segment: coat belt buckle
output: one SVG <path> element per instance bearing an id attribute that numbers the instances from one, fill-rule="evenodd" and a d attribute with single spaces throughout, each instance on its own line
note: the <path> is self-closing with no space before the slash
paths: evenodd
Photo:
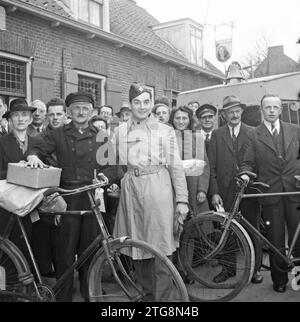
<path id="1" fill-rule="evenodd" d="M 137 168 L 135 168 L 134 171 L 135 176 L 138 177 L 139 177 L 140 173 L 139 175 L 139 169 Z"/>

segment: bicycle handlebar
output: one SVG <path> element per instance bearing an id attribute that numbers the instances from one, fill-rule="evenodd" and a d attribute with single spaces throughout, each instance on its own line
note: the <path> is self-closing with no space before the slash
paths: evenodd
<path id="1" fill-rule="evenodd" d="M 99 182 L 81 187 L 70 190 L 66 189 L 63 189 L 59 187 L 55 187 L 47 189 L 43 194 L 45 198 L 46 197 L 49 196 L 57 192 L 61 195 L 69 195 L 78 194 L 83 192 L 92 190 L 98 188 L 108 185 L 108 182 L 106 181 L 99 181 Z"/>

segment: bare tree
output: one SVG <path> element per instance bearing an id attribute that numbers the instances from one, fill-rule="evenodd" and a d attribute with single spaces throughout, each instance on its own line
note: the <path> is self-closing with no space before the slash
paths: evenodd
<path id="1" fill-rule="evenodd" d="M 254 48 L 241 59 L 241 61 L 242 69 L 248 74 L 248 78 L 252 78 L 253 77 L 253 73 L 256 67 L 267 57 L 268 53 L 269 41 L 267 37 L 264 36 L 258 40 L 255 44 Z"/>

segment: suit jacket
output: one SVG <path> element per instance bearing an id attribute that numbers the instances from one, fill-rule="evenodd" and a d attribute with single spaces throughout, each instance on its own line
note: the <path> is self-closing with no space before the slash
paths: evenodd
<path id="1" fill-rule="evenodd" d="M 18 143 L 13 133 L 10 133 L 0 138 L 0 179 L 6 179 L 6 178 L 8 163 L 16 163 L 22 160 L 26 160 L 25 155 L 26 157 L 26 152 L 24 155 L 20 148 Z M 28 136 L 28 147 L 27 151 L 31 149 L 33 145 L 40 144 L 42 143 L 42 138 L 38 136 L 36 137 L 32 137 Z"/>
<path id="2" fill-rule="evenodd" d="M 237 155 L 237 159 L 236 161 L 233 142 L 227 125 L 213 131 L 209 145 L 208 152 L 208 156 L 210 164 L 210 178 L 209 195 L 219 194 L 223 200 L 225 209 L 228 208 L 233 200 L 233 190 L 235 186 L 232 180 L 239 171 L 246 149 L 247 145 L 249 142 L 249 135 L 253 128 L 242 123 L 238 137 Z"/>
<path id="3" fill-rule="evenodd" d="M 299 153 L 300 135 L 300 126 L 283 122 L 280 122 L 280 130 L 283 134 L 284 142 L 285 155 L 283 160 L 278 157 L 275 146 L 273 142 L 272 137 L 266 126 L 262 124 L 253 131 L 250 136 L 250 144 L 249 144 L 243 160 L 241 170 L 246 170 L 253 171 L 256 167 L 256 172 L 258 176 L 257 180 L 267 183 L 271 187 L 267 192 L 274 193 L 272 192 L 295 191 L 296 189 L 294 175 L 300 175 L 300 160 L 297 159 Z M 277 203 L 281 197 L 275 197 L 259 198 L 262 204 L 267 205 L 271 205 Z M 288 196 L 291 201 L 300 202 L 300 197 L 299 196 Z"/>
<path id="4" fill-rule="evenodd" d="M 37 132 L 36 128 L 31 124 L 30 124 L 27 129 L 27 132 L 28 136 L 33 137 L 40 135 L 42 135 L 43 132 L 46 131 L 47 128 L 46 125 L 43 125 L 42 132 Z"/>

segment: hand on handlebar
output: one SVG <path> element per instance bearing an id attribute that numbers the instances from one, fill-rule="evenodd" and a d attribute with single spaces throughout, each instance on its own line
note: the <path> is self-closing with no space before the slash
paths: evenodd
<path id="1" fill-rule="evenodd" d="M 249 183 L 250 179 L 248 175 L 244 174 L 243 175 L 239 177 L 247 184 Z"/>
<path id="2" fill-rule="evenodd" d="M 101 182 L 105 185 L 107 185 L 109 182 L 108 178 L 102 173 L 98 173 L 96 179 L 98 182 Z"/>

